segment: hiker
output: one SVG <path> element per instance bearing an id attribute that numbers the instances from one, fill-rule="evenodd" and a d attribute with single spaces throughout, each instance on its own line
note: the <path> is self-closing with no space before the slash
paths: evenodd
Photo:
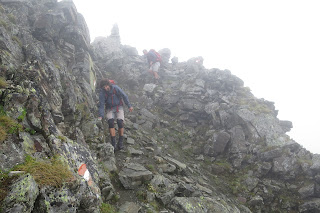
<path id="1" fill-rule="evenodd" d="M 200 56 L 196 58 L 195 61 L 197 63 L 201 65 L 203 65 L 203 60 L 204 60 L 202 56 Z"/>
<path id="2" fill-rule="evenodd" d="M 149 72 L 153 75 L 156 82 L 159 80 L 160 76 L 158 75 L 158 71 L 160 66 L 161 58 L 160 54 L 155 51 L 156 50 L 151 49 L 149 52 L 145 49 L 144 48 L 143 53 L 146 57 L 148 61 L 149 68 Z"/>
<path id="3" fill-rule="evenodd" d="M 122 99 L 128 107 L 130 112 L 132 112 L 133 108 L 130 103 L 127 95 L 119 86 L 115 85 L 113 81 L 108 79 L 104 79 L 100 81 L 100 88 L 101 90 L 99 96 L 99 120 L 104 119 L 105 108 L 106 106 L 106 118 L 109 126 L 109 130 L 111 138 L 111 143 L 115 151 L 123 149 L 124 120 L 124 112 Z M 116 146 L 116 134 L 114 124 L 115 119 L 117 119 L 119 138 L 118 144 Z"/>

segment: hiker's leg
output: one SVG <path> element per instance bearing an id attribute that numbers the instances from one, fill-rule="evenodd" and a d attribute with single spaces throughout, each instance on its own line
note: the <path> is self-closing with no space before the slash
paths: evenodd
<path id="1" fill-rule="evenodd" d="M 114 120 L 115 119 L 109 119 L 108 122 L 109 127 L 109 131 L 111 139 L 111 143 L 114 148 L 115 148 L 116 143 L 115 136 Z"/>
<path id="2" fill-rule="evenodd" d="M 159 79 L 160 78 L 157 72 L 154 72 L 154 75 L 155 79 Z"/>
<path id="3" fill-rule="evenodd" d="M 154 77 L 155 77 L 154 74 L 155 76 L 154 71 L 155 67 L 155 63 L 154 63 L 150 66 L 149 71 L 152 75 Z"/>
<path id="4" fill-rule="evenodd" d="M 160 62 L 156 62 L 153 66 L 152 68 L 154 75 L 155 79 L 159 79 L 161 77 L 158 75 L 158 71 L 160 66 Z"/>
<path id="5" fill-rule="evenodd" d="M 106 117 L 108 122 L 109 127 L 109 131 L 111 139 L 111 143 L 114 148 L 115 148 L 116 144 L 115 132 L 114 123 L 114 114 L 112 109 L 107 109 Z"/>
<path id="6" fill-rule="evenodd" d="M 118 144 L 117 146 L 119 150 L 123 149 L 123 136 L 124 132 L 123 121 L 121 120 L 117 120 L 118 124 L 118 129 L 119 139 Z"/>
<path id="7" fill-rule="evenodd" d="M 123 146 L 123 142 L 124 126 L 124 112 L 123 107 L 119 107 L 119 109 L 117 113 L 117 119 L 118 129 L 119 139 L 118 144 L 117 146 L 119 150 L 120 150 L 124 148 Z"/>
<path id="8" fill-rule="evenodd" d="M 153 76 L 153 72 L 151 68 L 147 71 Z"/>
<path id="9" fill-rule="evenodd" d="M 124 132 L 124 128 L 123 121 L 122 119 L 117 119 L 118 128 L 118 132 L 119 136 L 123 136 Z"/>

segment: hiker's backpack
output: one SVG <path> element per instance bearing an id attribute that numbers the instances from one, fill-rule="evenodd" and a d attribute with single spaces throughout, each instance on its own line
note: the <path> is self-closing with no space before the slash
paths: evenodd
<path id="1" fill-rule="evenodd" d="M 162 60 L 161 55 L 153 49 L 150 49 L 150 51 L 154 53 L 156 55 L 156 59 L 158 63 L 159 61 L 161 64 Z"/>
<path id="2" fill-rule="evenodd" d="M 117 112 L 119 112 L 119 106 L 122 106 L 123 104 L 121 97 L 118 96 L 115 88 L 113 88 L 113 95 L 111 96 L 112 100 L 112 106 L 113 104 L 113 96 L 116 95 L 117 95 L 120 100 L 120 104 L 118 105 L 117 106 Z M 109 80 L 109 81 L 112 85 L 116 85 L 114 80 Z M 108 97 L 108 93 L 106 93 L 106 97 L 105 101 L 107 102 Z M 111 108 L 112 110 L 112 107 Z"/>

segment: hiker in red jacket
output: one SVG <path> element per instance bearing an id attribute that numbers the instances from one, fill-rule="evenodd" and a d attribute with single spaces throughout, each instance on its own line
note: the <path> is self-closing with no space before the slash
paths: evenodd
<path id="1" fill-rule="evenodd" d="M 124 120 L 124 116 L 123 101 L 128 107 L 130 112 L 132 112 L 133 108 L 130 103 L 128 97 L 124 91 L 118 86 L 114 84 L 114 82 L 107 79 L 103 79 L 100 83 L 101 90 L 99 94 L 99 118 L 97 119 L 101 119 L 104 117 L 105 109 L 106 107 L 106 117 L 108 122 L 111 139 L 111 143 L 115 151 L 123 149 L 123 145 L 124 123 L 123 125 Z M 116 134 L 114 126 L 114 120 L 117 119 L 119 138 L 118 144 L 116 146 Z"/>
<path id="2" fill-rule="evenodd" d="M 156 82 L 159 80 L 160 76 L 158 75 L 158 71 L 160 66 L 161 58 L 160 54 L 158 53 L 153 49 L 152 48 L 149 52 L 145 49 L 144 48 L 143 52 L 146 57 L 147 57 L 149 68 L 149 72 L 153 75 Z"/>

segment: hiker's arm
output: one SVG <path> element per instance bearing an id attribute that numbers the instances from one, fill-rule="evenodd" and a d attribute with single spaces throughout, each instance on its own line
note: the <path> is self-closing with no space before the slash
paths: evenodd
<path id="1" fill-rule="evenodd" d="M 105 109 L 105 95 L 103 90 L 101 90 L 99 94 L 99 119 L 100 117 L 102 118 L 104 117 Z"/>
<path id="2" fill-rule="evenodd" d="M 128 107 L 129 108 L 131 108 L 132 107 L 129 101 L 128 97 L 124 91 L 119 87 L 117 87 L 119 94 L 121 94 L 121 95 L 123 99 L 123 100 Z"/>

